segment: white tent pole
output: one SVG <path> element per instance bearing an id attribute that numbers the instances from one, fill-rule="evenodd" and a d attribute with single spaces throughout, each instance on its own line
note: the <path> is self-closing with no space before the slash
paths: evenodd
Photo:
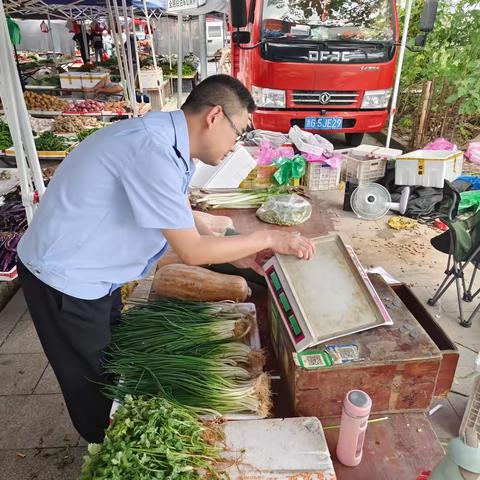
<path id="1" fill-rule="evenodd" d="M 89 44 L 87 38 L 86 28 L 85 24 L 85 20 L 84 19 L 81 23 L 82 36 L 83 38 L 85 51 L 86 51 L 87 61 L 89 64 L 90 60 L 90 51 Z"/>
<path id="2" fill-rule="evenodd" d="M 2 73 L 0 77 L 0 91 L 8 124 L 9 124 L 16 153 L 16 159 L 22 194 L 22 202 L 26 210 L 27 221 L 30 222 L 33 216 L 34 210 L 35 194 L 30 174 L 33 174 L 34 181 L 40 199 L 45 190 L 42 174 L 35 147 L 28 114 L 15 64 L 13 49 L 10 41 L 3 3 L 4 0 L 0 0 L 0 69 Z M 30 160 L 31 172 L 28 167 L 28 160 Z M 26 152 L 29 157 L 27 161 Z"/>
<path id="3" fill-rule="evenodd" d="M 144 12 L 145 16 L 147 20 L 147 29 L 150 40 L 150 44 L 152 55 L 154 67 L 155 74 L 157 81 L 159 96 L 160 101 L 160 105 L 162 109 L 164 105 L 162 93 L 162 87 L 158 79 L 158 69 L 155 49 L 154 45 L 154 41 L 151 29 L 149 16 L 148 15 L 147 5 L 146 0 L 143 0 Z"/>
<path id="4" fill-rule="evenodd" d="M 192 17 L 190 16 L 188 20 L 188 49 L 189 49 L 187 53 L 193 52 L 192 37 Z"/>
<path id="5" fill-rule="evenodd" d="M 408 0 L 406 7 L 406 11 L 403 31 L 398 60 L 396 68 L 396 75 L 393 92 L 389 116 L 389 122 L 386 143 L 387 149 L 390 145 L 392 135 L 394 118 L 396 113 L 397 102 L 404 57 L 408 35 L 411 13 L 414 0 Z"/>
<path id="6" fill-rule="evenodd" d="M 207 79 L 208 71 L 207 57 L 206 36 L 206 15 L 202 13 L 199 17 L 199 32 L 200 50 L 201 80 Z"/>
<path id="7" fill-rule="evenodd" d="M 132 51 L 130 39 L 130 31 L 128 23 L 128 13 L 126 4 L 126 0 L 122 0 L 122 4 L 123 14 L 124 19 L 125 31 L 127 35 L 127 39 L 126 43 L 127 51 L 129 74 L 130 81 L 131 85 L 132 97 L 132 104 L 133 116 L 136 117 L 138 116 L 138 109 L 136 99 L 136 93 L 134 71 L 133 66 Z"/>
<path id="8" fill-rule="evenodd" d="M 134 20 L 134 8 L 132 5 L 131 10 L 132 25 L 134 36 L 135 55 L 136 61 L 136 72 L 134 66 L 134 76 L 138 75 L 139 77 L 140 66 L 140 62 L 138 50 L 138 41 L 136 33 L 135 25 Z M 147 23 L 148 21 L 148 15 L 147 17 Z M 139 83 L 140 85 L 140 80 Z"/>
<path id="9" fill-rule="evenodd" d="M 113 17 L 112 9 L 110 4 L 110 0 L 106 1 L 111 31 L 118 65 L 119 69 L 124 96 L 128 103 L 130 103 L 130 99 L 129 90 L 126 80 L 125 73 L 122 61 L 122 57 L 120 51 L 119 42 L 121 46 L 121 34 L 116 35 L 118 31 Z"/>
<path id="10" fill-rule="evenodd" d="M 47 23 L 49 32 L 49 36 L 53 53 L 53 55 L 55 66 L 58 72 L 58 59 L 56 53 L 55 43 L 51 24 L 50 14 L 47 11 Z"/>
<path id="11" fill-rule="evenodd" d="M 135 102 L 136 104 L 135 90 L 132 86 L 131 79 L 127 57 L 124 44 L 121 35 L 121 27 L 119 10 L 118 5 L 116 0 L 112 0 L 115 16 L 117 27 L 121 40 L 120 45 L 120 50 L 122 57 L 122 61 L 124 68 L 126 82 L 129 92 L 130 104 L 133 111 Z M 129 38 L 127 37 L 128 31 L 127 29 L 125 32 L 126 39 L 125 43 L 129 44 Z"/>
<path id="12" fill-rule="evenodd" d="M 177 106 L 180 110 L 182 103 L 182 92 L 183 68 L 182 70 L 183 64 L 183 41 L 182 30 L 183 18 L 180 13 L 177 18 L 178 20 L 178 44 L 177 67 Z"/>
<path id="13" fill-rule="evenodd" d="M 222 14 L 223 26 L 223 48 L 226 48 L 227 46 L 227 27 L 226 14 L 224 13 Z"/>

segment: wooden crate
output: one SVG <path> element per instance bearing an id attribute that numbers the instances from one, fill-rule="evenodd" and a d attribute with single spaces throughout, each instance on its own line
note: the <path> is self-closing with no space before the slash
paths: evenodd
<path id="1" fill-rule="evenodd" d="M 359 362 L 311 370 L 304 369 L 296 365 L 293 358 L 294 350 L 284 326 L 280 324 L 270 314 L 272 340 L 282 376 L 286 379 L 295 414 L 302 416 L 315 416 L 324 418 L 340 416 L 342 402 L 347 392 L 354 388 L 362 389 L 371 396 L 373 402 L 372 413 L 416 411 L 426 411 L 436 393 L 437 381 L 442 363 L 442 354 L 440 350 L 394 291 L 377 275 L 372 275 L 371 280 L 394 322 L 392 326 L 381 327 L 341 338 L 313 348 L 309 351 L 318 351 L 327 345 L 340 344 L 356 344 L 359 348 L 360 358 L 364 359 Z"/>

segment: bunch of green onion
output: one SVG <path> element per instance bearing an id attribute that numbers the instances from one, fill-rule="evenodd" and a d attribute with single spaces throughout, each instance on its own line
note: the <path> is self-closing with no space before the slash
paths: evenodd
<path id="1" fill-rule="evenodd" d="M 251 312 L 240 304 L 191 302 L 165 300 L 134 306 L 123 315 L 122 324 L 113 332 L 111 349 L 107 356 L 106 371 L 121 380 L 118 384 L 104 387 L 108 395 L 121 401 L 127 395 L 162 395 L 190 407 L 198 412 L 227 414 L 234 413 L 256 413 L 262 416 L 267 415 L 270 407 L 269 377 L 262 373 L 265 361 L 263 352 L 251 348 L 246 342 L 246 336 L 255 326 L 255 319 Z"/>
<path id="2" fill-rule="evenodd" d="M 279 195 L 287 192 L 287 187 L 283 186 L 275 186 L 273 187 L 251 189 L 242 189 L 228 190 L 219 192 L 202 190 L 195 190 L 190 193 L 190 200 L 193 206 L 203 210 L 224 208 L 227 209 L 243 209 L 258 208 L 272 196 Z"/>

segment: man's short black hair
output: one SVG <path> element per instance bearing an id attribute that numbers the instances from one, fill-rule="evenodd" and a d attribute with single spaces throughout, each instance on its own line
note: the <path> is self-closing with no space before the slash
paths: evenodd
<path id="1" fill-rule="evenodd" d="M 193 89 L 182 106 L 182 110 L 186 112 L 197 113 L 206 107 L 210 107 L 220 105 L 226 113 L 231 115 L 239 112 L 240 110 L 245 109 L 251 114 L 256 108 L 255 103 L 249 91 L 240 81 L 229 75 L 221 74 L 209 76 Z"/>

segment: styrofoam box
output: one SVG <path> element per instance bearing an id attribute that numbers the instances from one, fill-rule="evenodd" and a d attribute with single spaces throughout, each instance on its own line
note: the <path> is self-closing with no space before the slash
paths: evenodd
<path id="1" fill-rule="evenodd" d="M 158 89 L 159 84 L 161 86 L 163 82 L 163 73 L 162 69 L 158 66 L 157 71 L 153 70 L 140 70 L 139 75 L 139 84 L 141 89 Z"/>
<path id="2" fill-rule="evenodd" d="M 463 167 L 463 151 L 433 150 L 418 150 L 401 156 L 396 158 L 395 175 L 395 184 L 399 185 L 420 186 L 428 187 L 443 188 L 444 180 L 453 181 L 461 175 Z"/>
<path id="3" fill-rule="evenodd" d="M 403 154 L 402 150 L 382 147 L 371 145 L 367 145 L 363 144 L 350 150 L 349 153 L 355 156 L 359 155 L 364 156 L 370 154 L 374 154 L 374 155 L 389 159 L 398 157 Z"/>
<path id="4" fill-rule="evenodd" d="M 108 73 L 92 72 L 67 72 L 69 73 L 60 74 L 60 80 L 61 88 L 66 89 L 87 89 L 96 87 L 100 82 L 106 80 L 109 75 Z"/>

